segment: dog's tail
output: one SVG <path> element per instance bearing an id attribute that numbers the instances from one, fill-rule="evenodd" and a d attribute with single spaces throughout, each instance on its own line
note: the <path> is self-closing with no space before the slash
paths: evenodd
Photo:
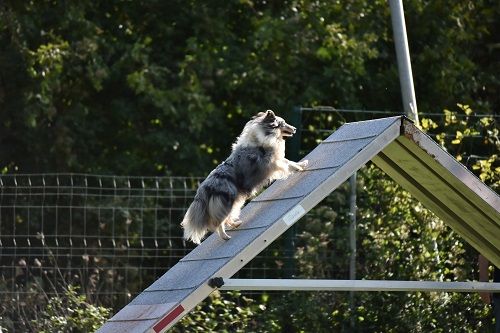
<path id="1" fill-rule="evenodd" d="M 202 239 L 208 231 L 208 220 L 207 207 L 206 203 L 199 199 L 195 199 L 189 207 L 185 215 L 181 225 L 184 229 L 184 239 L 189 240 L 196 244 L 200 244 Z"/>

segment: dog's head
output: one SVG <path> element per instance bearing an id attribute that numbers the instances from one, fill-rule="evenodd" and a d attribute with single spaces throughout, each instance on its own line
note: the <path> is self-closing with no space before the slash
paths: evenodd
<path id="1" fill-rule="evenodd" d="M 285 139 L 292 136 L 296 132 L 296 128 L 286 123 L 284 119 L 275 115 L 273 111 L 268 110 L 265 112 L 260 112 L 249 121 L 245 126 L 241 134 L 233 145 L 233 150 L 240 146 L 255 146 L 274 147 L 281 151 L 284 156 L 284 151 L 285 147 L 284 142 Z"/>
<path id="2" fill-rule="evenodd" d="M 261 112 L 253 117 L 253 122 L 256 124 L 266 137 L 270 138 L 285 139 L 292 136 L 296 132 L 296 128 L 288 124 L 284 119 L 280 117 L 275 115 L 273 111 L 269 110 L 265 112 Z"/>

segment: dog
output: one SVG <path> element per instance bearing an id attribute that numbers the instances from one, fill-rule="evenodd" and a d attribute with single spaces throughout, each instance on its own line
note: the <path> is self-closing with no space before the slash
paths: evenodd
<path id="1" fill-rule="evenodd" d="M 263 187 L 269 184 L 274 180 L 285 178 L 295 171 L 302 171 L 308 164 L 307 160 L 296 163 L 285 158 L 285 139 L 291 137 L 296 132 L 296 128 L 286 123 L 284 119 L 275 115 L 272 110 L 259 113 L 246 123 L 241 133 L 232 146 L 232 151 L 229 157 L 214 169 L 200 185 L 195 196 L 184 217 L 181 225 L 184 230 L 184 239 L 189 240 L 198 245 L 208 231 L 217 232 L 222 239 L 229 241 L 230 237 L 226 232 L 226 227 L 235 228 L 241 224 L 239 217 L 240 211 L 246 200 L 257 194 Z"/>

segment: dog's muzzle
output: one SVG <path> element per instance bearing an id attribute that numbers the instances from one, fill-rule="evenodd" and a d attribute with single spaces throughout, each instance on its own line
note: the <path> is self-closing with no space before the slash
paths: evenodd
<path id="1" fill-rule="evenodd" d="M 293 136 L 296 132 L 296 128 L 292 126 L 287 124 L 286 126 L 281 129 L 283 137 L 289 137 Z"/>

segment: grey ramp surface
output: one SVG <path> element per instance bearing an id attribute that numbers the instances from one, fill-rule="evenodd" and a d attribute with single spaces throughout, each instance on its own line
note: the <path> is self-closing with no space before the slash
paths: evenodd
<path id="1" fill-rule="evenodd" d="M 393 117 L 375 120 L 345 124 L 305 157 L 310 162 L 307 170 L 292 175 L 287 179 L 277 181 L 244 207 L 241 214 L 242 226 L 229 232 L 233 239 L 226 241 L 213 234 L 108 321 L 98 332 L 165 332 L 211 293 L 216 290 L 207 283 L 213 277 L 229 278 L 277 238 L 302 216 L 341 184 L 354 172 L 371 159 L 390 176 L 407 189 L 493 262 L 500 262 L 500 244 L 495 240 L 497 229 L 500 225 L 500 202 L 498 196 L 467 171 L 445 152 L 426 136 L 403 117 Z M 449 209 L 445 206 L 452 203 L 456 207 L 461 205 L 472 211 L 459 221 L 450 221 Z M 456 193 L 450 201 L 449 191 Z M 473 191 L 464 191 L 469 187 L 474 187 Z"/>

